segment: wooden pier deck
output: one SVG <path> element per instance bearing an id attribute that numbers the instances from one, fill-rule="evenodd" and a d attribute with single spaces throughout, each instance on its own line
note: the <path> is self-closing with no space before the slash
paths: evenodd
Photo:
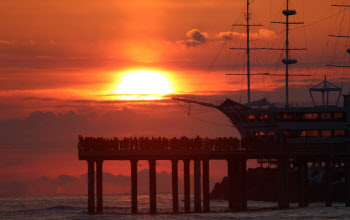
<path id="1" fill-rule="evenodd" d="M 138 213 L 137 200 L 137 165 L 139 160 L 147 160 L 149 163 L 149 173 L 150 213 L 156 213 L 157 209 L 156 194 L 156 160 L 167 160 L 171 161 L 172 167 L 172 179 L 173 213 L 179 212 L 178 185 L 178 164 L 181 160 L 184 165 L 184 211 L 187 213 L 191 211 L 190 203 L 190 161 L 194 161 L 194 212 L 210 212 L 209 185 L 209 166 L 210 160 L 223 160 L 227 161 L 228 169 L 228 175 L 230 186 L 228 206 L 229 210 L 245 210 L 247 207 L 246 190 L 246 161 L 249 159 L 276 159 L 279 170 L 279 195 L 278 208 L 289 208 L 288 191 L 288 171 L 291 161 L 297 165 L 299 173 L 299 206 L 303 207 L 308 205 L 306 193 L 308 162 L 315 161 L 321 161 L 325 162 L 326 170 L 330 169 L 332 162 L 336 161 L 344 163 L 345 170 L 346 190 L 346 200 L 345 205 L 350 206 L 350 152 L 319 152 L 281 151 L 248 151 L 237 145 L 237 140 L 229 139 L 214 139 L 216 140 L 205 139 L 211 144 L 206 145 L 203 139 L 195 139 L 179 141 L 180 145 L 171 145 L 170 139 L 164 139 L 162 143 L 161 138 L 144 141 L 139 141 L 140 139 L 122 141 L 118 140 L 99 139 L 79 137 L 79 160 L 86 160 L 88 165 L 88 211 L 91 213 L 99 213 L 103 212 L 103 182 L 102 178 L 103 168 L 103 161 L 108 160 L 126 160 L 130 161 L 131 167 L 131 207 L 132 213 Z M 332 206 L 331 184 L 327 181 L 328 189 L 326 195 L 326 206 Z M 96 195 L 96 208 L 95 205 L 95 193 Z"/>

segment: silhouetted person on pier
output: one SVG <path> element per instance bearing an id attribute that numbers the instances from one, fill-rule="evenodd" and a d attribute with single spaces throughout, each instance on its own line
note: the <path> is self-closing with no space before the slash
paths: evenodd
<path id="1" fill-rule="evenodd" d="M 83 137 L 79 134 L 78 139 L 79 140 L 78 147 L 79 151 L 107 150 L 148 150 L 152 149 L 163 150 L 171 150 L 173 149 L 186 150 L 203 149 L 215 151 L 235 151 L 239 149 L 246 147 L 242 145 L 252 142 L 255 143 L 259 142 L 257 140 L 258 136 L 254 136 L 252 137 L 248 135 L 244 138 L 242 138 L 242 144 L 241 144 L 239 139 L 231 137 L 220 137 L 213 139 L 206 137 L 207 138 L 202 138 L 198 136 L 194 138 L 190 138 L 183 136 L 180 138 L 175 137 L 171 139 L 164 137 L 153 137 L 150 139 L 147 137 L 125 137 L 120 140 L 117 138 L 87 137 Z M 271 138 L 266 136 L 262 139 L 264 143 Z M 247 142 L 243 144 L 243 141 Z"/>

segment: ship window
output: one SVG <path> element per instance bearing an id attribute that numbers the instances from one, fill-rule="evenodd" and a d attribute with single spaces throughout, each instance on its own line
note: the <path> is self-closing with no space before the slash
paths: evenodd
<path id="1" fill-rule="evenodd" d="M 296 130 L 291 130 L 290 133 L 290 137 L 295 138 L 299 136 L 298 131 Z"/>
<path id="2" fill-rule="evenodd" d="M 303 119 L 310 120 L 315 120 L 319 119 L 319 114 L 317 113 L 304 113 L 303 115 Z"/>
<path id="3" fill-rule="evenodd" d="M 265 134 L 262 130 L 260 133 L 260 136 L 265 136 Z"/>
<path id="4" fill-rule="evenodd" d="M 332 131 L 330 130 L 321 130 L 321 136 L 324 137 L 331 137 L 332 135 Z"/>
<path id="5" fill-rule="evenodd" d="M 255 136 L 259 136 L 259 133 L 257 132 L 253 132 L 254 137 Z"/>
<path id="6" fill-rule="evenodd" d="M 289 137 L 290 134 L 289 131 L 283 131 L 283 136 L 285 136 Z"/>
<path id="7" fill-rule="evenodd" d="M 249 117 L 248 117 L 250 121 L 254 121 L 255 120 L 255 116 L 253 115 L 249 115 Z"/>
<path id="8" fill-rule="evenodd" d="M 318 130 L 304 130 L 301 132 L 301 136 L 304 137 L 320 137 L 320 131 Z"/>
<path id="9" fill-rule="evenodd" d="M 286 120 L 293 120 L 293 114 L 289 113 L 284 113 L 283 115 L 283 119 Z"/>
<path id="10" fill-rule="evenodd" d="M 266 120 L 270 120 L 270 115 L 268 114 L 264 114 L 265 121 Z"/>
<path id="11" fill-rule="evenodd" d="M 262 115 L 258 115 L 259 122 L 260 120 L 261 122 L 264 118 L 264 116 Z"/>
<path id="12" fill-rule="evenodd" d="M 284 132 L 283 130 L 283 135 L 291 138 L 295 138 L 298 137 L 298 133 L 297 130 L 285 130 Z"/>
<path id="13" fill-rule="evenodd" d="M 334 113 L 334 119 L 336 120 L 340 120 L 345 119 L 345 115 L 344 112 L 337 112 L 339 113 Z"/>
<path id="14" fill-rule="evenodd" d="M 273 130 L 272 132 L 271 130 L 269 133 L 268 131 L 268 136 L 273 136 L 274 134 Z"/>
<path id="15" fill-rule="evenodd" d="M 281 120 L 283 118 L 283 114 L 279 113 L 280 114 L 276 114 L 275 117 L 277 120 Z"/>
<path id="16" fill-rule="evenodd" d="M 299 112 L 296 113 L 296 118 L 298 121 L 303 120 L 303 113 Z"/>
<path id="17" fill-rule="evenodd" d="M 335 135 L 336 137 L 345 136 L 346 133 L 345 130 L 335 130 Z"/>
<path id="18" fill-rule="evenodd" d="M 332 118 L 332 114 L 330 113 L 321 113 L 321 119 L 326 120 L 331 120 Z"/>

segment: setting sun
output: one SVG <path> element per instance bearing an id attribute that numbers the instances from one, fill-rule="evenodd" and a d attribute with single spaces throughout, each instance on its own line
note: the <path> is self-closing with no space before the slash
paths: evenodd
<path id="1" fill-rule="evenodd" d="M 160 99 L 165 95 L 173 92 L 174 91 L 169 79 L 168 79 L 166 75 L 160 72 L 144 70 L 129 72 L 122 76 L 121 80 L 117 85 L 115 92 L 119 97 L 121 99 L 134 100 L 143 99 L 147 100 Z"/>

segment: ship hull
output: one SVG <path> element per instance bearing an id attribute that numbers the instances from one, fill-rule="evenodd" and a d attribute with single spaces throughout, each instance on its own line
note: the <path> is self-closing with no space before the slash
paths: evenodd
<path id="1" fill-rule="evenodd" d="M 242 147 L 248 150 L 259 150 L 304 151 L 344 151 L 350 140 L 349 135 L 350 123 L 348 122 L 349 108 L 332 106 L 303 107 L 295 108 L 278 108 L 270 106 L 256 106 L 248 107 L 240 104 L 228 99 L 224 103 L 216 108 L 228 117 L 233 125 L 238 129 L 242 139 Z"/>

